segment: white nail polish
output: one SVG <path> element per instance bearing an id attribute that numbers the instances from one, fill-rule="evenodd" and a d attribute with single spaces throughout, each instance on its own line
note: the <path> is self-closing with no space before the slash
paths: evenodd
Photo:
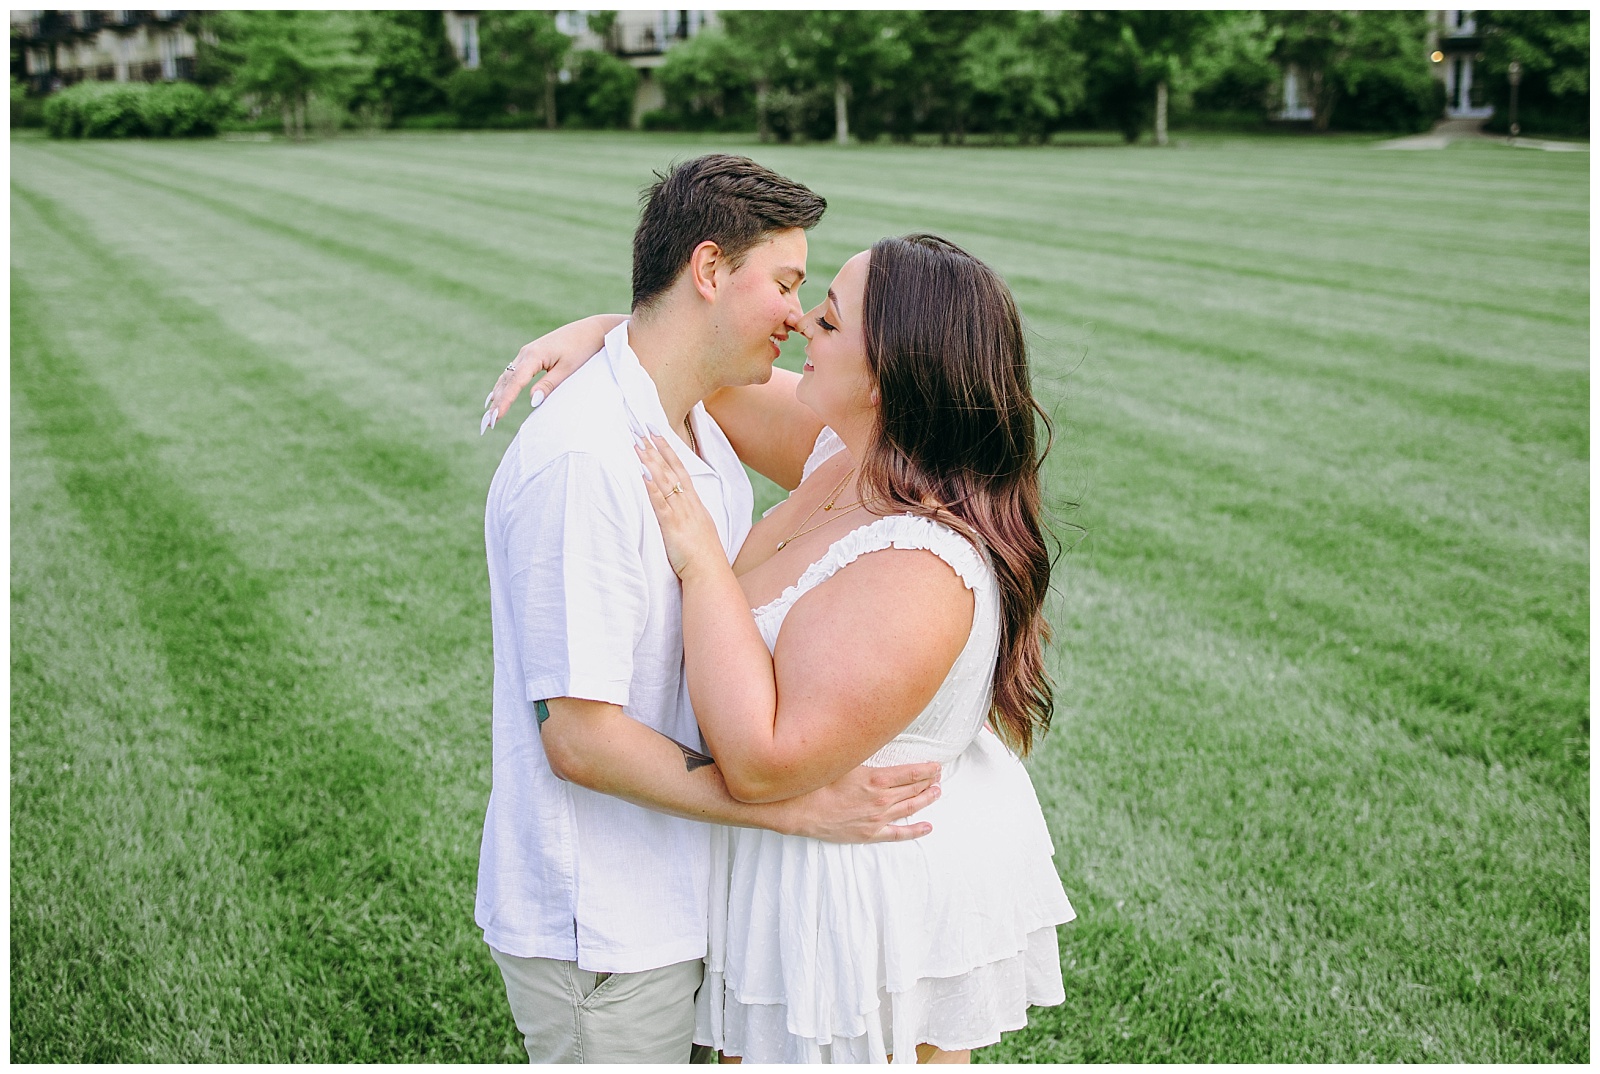
<path id="1" fill-rule="evenodd" d="M 498 419 L 498 415 L 496 411 L 490 410 L 490 417 L 489 426 L 491 430 L 495 428 Z"/>
<path id="2" fill-rule="evenodd" d="M 544 390 L 534 390 L 530 396 L 530 408 L 536 409 L 546 398 Z"/>
<path id="3" fill-rule="evenodd" d="M 489 408 L 492 403 L 494 394 L 492 390 L 486 397 L 484 404 L 485 409 Z"/>
<path id="4" fill-rule="evenodd" d="M 653 478 L 648 469 L 641 462 L 640 467 L 641 473 L 644 479 L 648 482 L 653 482 Z"/>
<path id="5" fill-rule="evenodd" d="M 491 425 L 492 411 L 484 413 L 480 426 L 480 437 L 484 435 Z"/>

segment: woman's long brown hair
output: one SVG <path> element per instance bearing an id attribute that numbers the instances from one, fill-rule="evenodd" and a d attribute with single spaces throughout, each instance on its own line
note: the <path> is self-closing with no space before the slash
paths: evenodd
<path id="1" fill-rule="evenodd" d="M 1025 339 L 1016 304 L 1007 286 L 987 265 L 950 242 L 929 234 L 883 239 L 872 246 L 865 290 L 863 323 L 868 364 L 880 393 L 877 433 L 861 464 L 863 493 L 905 511 L 951 523 L 988 552 L 1000 590 L 1001 632 L 990 719 L 995 730 L 1015 751 L 1025 754 L 1050 723 L 1054 689 L 1044 667 L 1043 646 L 1051 633 L 1042 611 L 1050 576 L 1050 559 L 1042 528 L 1039 471 L 1043 458 L 1036 434 L 1036 419 L 1049 420 L 1032 394 Z"/>

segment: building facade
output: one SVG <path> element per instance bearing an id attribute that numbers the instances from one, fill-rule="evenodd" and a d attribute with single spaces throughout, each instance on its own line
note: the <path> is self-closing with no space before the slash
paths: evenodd
<path id="1" fill-rule="evenodd" d="M 1434 76 L 1444 83 L 1446 90 L 1445 119 L 1485 120 L 1493 114 L 1493 107 L 1485 102 L 1482 85 L 1474 77 L 1477 64 L 1482 60 L 1483 39 L 1478 30 L 1475 12 L 1466 10 L 1430 11 L 1430 63 Z"/>
<path id="2" fill-rule="evenodd" d="M 11 11 L 12 71 L 34 94 L 46 93 L 80 81 L 168 81 L 193 78 L 197 42 L 185 23 L 188 11 Z M 664 97 L 654 74 L 670 48 L 716 23 L 715 12 L 695 10 L 618 10 L 604 35 L 591 30 L 589 17 L 600 11 L 564 10 L 553 12 L 558 29 L 572 38 L 572 50 L 610 51 L 641 73 L 632 115 L 635 127 L 644 113 L 665 105 Z M 480 66 L 479 11 L 444 11 L 445 32 L 462 66 L 474 68 Z"/>
<path id="3" fill-rule="evenodd" d="M 1477 27 L 1476 12 L 1468 10 L 1427 11 L 1429 29 L 1426 47 L 1432 75 L 1445 84 L 1446 102 L 1442 120 L 1485 120 L 1493 115 L 1493 107 L 1486 102 L 1482 86 L 1475 78 L 1476 67 L 1482 60 L 1483 39 Z M 1288 122 L 1311 121 L 1313 113 L 1304 72 L 1295 64 L 1285 67 L 1282 89 L 1282 106 L 1272 115 L 1275 119 Z"/>
<path id="4" fill-rule="evenodd" d="M 12 50 L 12 74 L 27 84 L 33 93 L 45 93 L 83 80 L 156 82 L 193 78 L 196 40 L 185 27 L 186 11 L 10 11 Z"/>
<path id="5" fill-rule="evenodd" d="M 641 73 L 632 112 L 632 123 L 637 128 L 644 113 L 663 107 L 666 101 L 653 71 L 664 62 L 666 52 L 675 45 L 716 24 L 716 12 L 698 10 L 626 10 L 611 12 L 614 18 L 605 34 L 596 33 L 590 26 L 590 16 L 603 14 L 598 10 L 562 10 L 554 13 L 557 30 L 572 38 L 572 51 L 606 51 L 618 56 Z M 448 11 L 443 13 L 447 35 L 462 66 L 475 69 L 481 62 L 479 38 L 479 11 Z M 560 76 L 564 82 L 570 73 L 563 71 Z"/>

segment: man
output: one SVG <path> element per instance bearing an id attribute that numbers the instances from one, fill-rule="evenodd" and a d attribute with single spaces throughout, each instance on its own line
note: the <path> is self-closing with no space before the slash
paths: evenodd
<path id="1" fill-rule="evenodd" d="M 494 642 L 493 786 L 483 836 L 476 917 L 503 975 L 516 1022 L 534 1062 L 683 1062 L 688 1060 L 706 936 L 711 823 L 768 828 L 842 842 L 914 837 L 927 827 L 892 824 L 933 801 L 937 765 L 856 771 L 835 784 L 789 802 L 753 806 L 732 799 L 713 760 L 703 754 L 683 675 L 680 592 L 646 496 L 633 439 L 650 431 L 667 437 L 684 460 L 732 560 L 751 525 L 752 489 L 729 443 L 698 401 L 721 387 L 767 381 L 781 341 L 798 321 L 809 230 L 826 206 L 813 192 L 744 158 L 713 154 L 680 165 L 652 186 L 634 239 L 633 317 L 607 335 L 604 350 L 526 421 L 491 483 L 485 514 Z"/>

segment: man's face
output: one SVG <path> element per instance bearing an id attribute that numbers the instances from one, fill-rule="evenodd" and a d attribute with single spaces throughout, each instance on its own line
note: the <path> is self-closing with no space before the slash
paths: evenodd
<path id="1" fill-rule="evenodd" d="M 804 230 L 796 228 L 777 232 L 748 252 L 740 266 L 726 276 L 726 291 L 719 289 L 717 320 L 718 329 L 726 334 L 726 346 L 723 350 L 722 382 L 728 386 L 765 383 L 780 352 L 778 345 L 798 323 L 803 312 L 798 292 L 805 275 L 807 240 Z"/>

